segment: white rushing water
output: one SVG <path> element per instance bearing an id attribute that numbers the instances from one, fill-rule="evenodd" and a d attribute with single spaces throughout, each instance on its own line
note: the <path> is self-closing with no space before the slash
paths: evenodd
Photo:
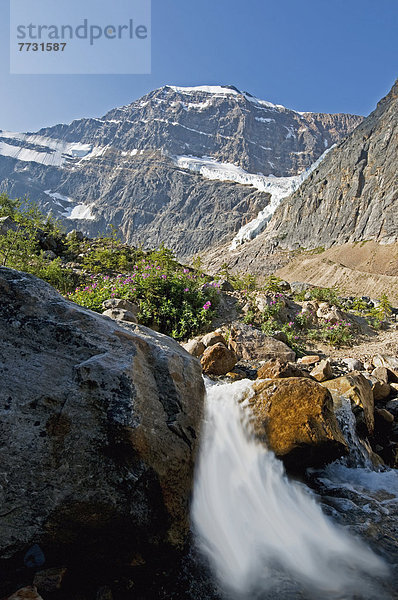
<path id="1" fill-rule="evenodd" d="M 253 598 L 254 589 L 269 590 L 274 587 L 278 572 L 317 598 L 331 598 L 348 599 L 347 594 L 362 593 L 362 598 L 376 598 L 381 596 L 373 595 L 365 576 L 385 575 L 387 570 L 383 562 L 370 550 L 324 515 L 312 492 L 305 485 L 289 480 L 285 474 L 282 463 L 252 436 L 240 400 L 251 391 L 252 382 L 245 380 L 229 384 L 208 386 L 207 410 L 196 477 L 192 511 L 193 524 L 200 548 L 209 559 L 222 586 L 230 593 L 246 598 Z"/>

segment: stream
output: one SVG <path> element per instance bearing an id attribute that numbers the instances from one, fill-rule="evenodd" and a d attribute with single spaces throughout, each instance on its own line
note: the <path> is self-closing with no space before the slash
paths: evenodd
<path id="1" fill-rule="evenodd" d="M 343 405 L 336 414 L 350 448 L 349 456 L 333 463 L 322 470 L 308 470 L 305 482 L 288 478 L 281 461 L 262 444 L 256 441 L 251 431 L 249 413 L 242 399 L 251 393 L 252 381 L 246 380 L 221 385 L 206 379 L 207 395 L 206 414 L 192 504 L 192 520 L 198 548 L 209 564 L 224 597 L 228 599 L 298 599 L 365 600 L 398 598 L 397 583 L 398 531 L 398 472 L 391 469 L 373 467 L 365 446 L 358 439 L 355 432 L 355 422 L 349 404 Z"/>

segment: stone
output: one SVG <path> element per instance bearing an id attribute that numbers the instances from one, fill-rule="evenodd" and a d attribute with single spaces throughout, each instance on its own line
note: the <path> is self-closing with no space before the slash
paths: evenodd
<path id="1" fill-rule="evenodd" d="M 187 352 L 193 356 L 198 357 L 202 355 L 205 350 L 205 347 L 201 340 L 192 339 L 186 343 L 181 345 Z"/>
<path id="2" fill-rule="evenodd" d="M 282 342 L 285 344 L 289 343 L 288 342 L 288 337 L 286 333 L 282 331 L 275 331 L 272 336 L 273 338 Z"/>
<path id="3" fill-rule="evenodd" d="M 79 231 L 74 229 L 67 234 L 67 239 L 70 240 L 83 241 L 84 237 L 84 236 L 83 232 Z"/>
<path id="4" fill-rule="evenodd" d="M 365 369 L 364 365 L 363 364 L 360 360 L 353 358 L 346 358 L 342 360 L 342 361 L 346 366 L 349 371 L 361 371 Z"/>
<path id="5" fill-rule="evenodd" d="M 202 369 L 205 374 L 220 375 L 224 375 L 233 369 L 237 362 L 237 358 L 234 352 L 220 342 L 208 347 L 203 354 L 201 360 Z"/>
<path id="6" fill-rule="evenodd" d="M 388 383 L 389 381 L 389 376 L 387 368 L 383 367 L 376 367 L 371 373 L 373 377 L 377 378 L 381 382 Z"/>
<path id="7" fill-rule="evenodd" d="M 390 387 L 393 391 L 398 392 L 398 384 L 396 383 L 390 383 Z"/>
<path id="8" fill-rule="evenodd" d="M 222 291 L 227 292 L 232 292 L 234 291 L 234 287 L 233 286 L 229 281 L 225 279 L 221 279 L 216 282 L 217 283 L 217 287 Z"/>
<path id="9" fill-rule="evenodd" d="M 103 310 L 114 309 L 121 309 L 129 311 L 135 315 L 137 315 L 139 311 L 139 306 L 135 303 L 125 299 L 113 298 L 104 301 L 102 304 Z"/>
<path id="10" fill-rule="evenodd" d="M 231 371 L 226 373 L 226 376 L 232 380 L 233 381 L 237 381 L 241 380 L 245 378 L 245 374 L 244 374 L 240 372 Z"/>
<path id="11" fill-rule="evenodd" d="M 377 380 L 373 385 L 372 388 L 374 399 L 374 401 L 379 401 L 388 398 L 391 392 L 391 389 L 389 384 L 382 381 Z"/>
<path id="12" fill-rule="evenodd" d="M 253 386 L 254 396 L 247 399 L 254 416 L 253 426 L 256 436 L 270 447 L 278 457 L 282 459 L 288 469 L 301 471 L 310 466 L 320 466 L 336 459 L 347 453 L 347 445 L 339 427 L 334 413 L 332 397 L 327 389 L 318 383 L 307 378 L 288 378 L 254 382 Z"/>
<path id="13" fill-rule="evenodd" d="M 389 369 L 394 372 L 398 372 L 398 358 L 392 356 L 382 355 L 376 355 L 373 359 L 372 361 L 375 367 L 385 367 Z"/>
<path id="14" fill-rule="evenodd" d="M 395 372 L 390 369 L 386 367 L 377 367 L 372 371 L 372 375 L 376 377 L 380 380 L 386 383 L 398 383 L 398 371 L 396 372 Z"/>
<path id="15" fill-rule="evenodd" d="M 331 307 L 326 303 L 321 303 L 318 309 L 316 314 L 318 318 L 322 318 L 325 321 L 332 325 L 342 321 L 345 319 L 344 313 L 335 307 Z"/>
<path id="16" fill-rule="evenodd" d="M 137 317 L 130 311 L 118 308 L 108 309 L 103 312 L 102 315 L 108 317 L 117 321 L 122 321 L 134 323 L 137 323 Z"/>
<path id="17" fill-rule="evenodd" d="M 147 560 L 148 569 L 169 559 L 185 545 L 189 531 L 189 503 L 192 490 L 195 461 L 204 407 L 204 385 L 199 361 L 184 351 L 176 341 L 142 326 L 114 321 L 66 300 L 44 281 L 30 275 L 1 267 L 0 272 L 0 375 L 0 457 L 3 494 L 0 500 L 0 513 L 8 513 L 0 529 L 0 558 L 3 566 L 7 560 L 12 561 L 39 542 L 47 565 L 58 564 L 81 571 L 80 578 L 88 571 L 100 578 L 106 570 L 127 569 L 133 555 L 140 554 Z"/>
<path id="18" fill-rule="evenodd" d="M 22 588 L 7 598 L 7 600 L 44 600 L 38 593 L 36 588 L 32 586 L 28 586 L 23 588 Z"/>
<path id="19" fill-rule="evenodd" d="M 41 592 L 54 592 L 61 589 L 63 581 L 68 570 L 64 567 L 55 567 L 52 568 L 36 572 L 33 582 L 34 586 Z"/>
<path id="20" fill-rule="evenodd" d="M 313 365 L 317 363 L 321 360 L 319 356 L 317 355 L 308 355 L 298 359 L 298 362 L 301 364 L 309 366 Z"/>
<path id="21" fill-rule="evenodd" d="M 374 398 L 371 383 L 359 372 L 355 371 L 344 376 L 323 382 L 322 385 L 329 389 L 333 397 L 335 406 L 341 406 L 341 395 L 349 399 L 360 431 L 365 436 L 368 434 L 372 435 L 374 430 Z"/>
<path id="22" fill-rule="evenodd" d="M 294 362 L 296 357 L 295 352 L 285 344 L 263 333 L 259 330 L 243 324 L 236 324 L 232 326 L 229 339 L 229 346 L 235 353 L 239 359 L 248 360 L 266 360 L 272 358 L 279 358 L 284 361 L 290 362 Z"/>
<path id="23" fill-rule="evenodd" d="M 363 366 L 363 369 L 364 370 L 370 372 L 374 369 L 374 367 L 373 363 L 369 362 L 365 362 Z M 362 369 L 358 369 L 361 370 L 362 370 Z"/>
<path id="24" fill-rule="evenodd" d="M 331 369 L 330 359 L 326 359 L 318 363 L 310 373 L 313 378 L 320 382 L 323 382 L 332 379 L 333 375 L 332 368 Z"/>
<path id="25" fill-rule="evenodd" d="M 310 377 L 308 373 L 302 370 L 293 364 L 281 361 L 278 357 L 275 359 L 271 359 L 266 362 L 258 369 L 257 376 L 258 379 L 275 379 L 293 377 Z"/>
<path id="26" fill-rule="evenodd" d="M 295 281 L 295 282 L 290 283 L 290 287 L 293 293 L 297 294 L 312 289 L 314 286 L 308 283 Z"/>
<path id="27" fill-rule="evenodd" d="M 385 422 L 390 423 L 394 422 L 394 415 L 387 410 L 385 409 L 376 408 L 375 410 L 375 414 L 376 414 L 385 421 Z"/>
<path id="28" fill-rule="evenodd" d="M 226 347 L 227 343 L 223 335 L 218 331 L 214 331 L 209 333 L 202 337 L 202 343 L 206 348 L 216 344 L 219 343 L 223 343 Z"/>

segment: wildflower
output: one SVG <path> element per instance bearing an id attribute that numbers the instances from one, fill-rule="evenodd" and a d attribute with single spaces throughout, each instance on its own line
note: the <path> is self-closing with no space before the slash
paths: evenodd
<path id="1" fill-rule="evenodd" d="M 184 292 L 188 292 L 189 290 L 189 288 L 185 288 L 184 291 Z"/>

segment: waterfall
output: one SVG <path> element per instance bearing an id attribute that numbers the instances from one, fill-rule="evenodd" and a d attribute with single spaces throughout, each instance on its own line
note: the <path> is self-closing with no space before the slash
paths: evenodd
<path id="1" fill-rule="evenodd" d="M 287 479 L 281 460 L 254 439 L 241 400 L 251 392 L 252 381 L 244 380 L 230 384 L 208 385 L 206 416 L 196 477 L 192 509 L 192 520 L 199 547 L 208 558 L 223 588 L 230 594 L 252 599 L 256 590 L 273 592 L 273 598 L 302 598 L 301 592 L 294 596 L 284 595 L 274 588 L 278 581 L 283 585 L 290 581 L 300 590 L 324 598 L 347 598 L 347 593 L 363 593 L 363 598 L 373 598 L 369 581 L 365 582 L 367 576 L 385 575 L 387 570 L 382 561 L 370 550 L 325 516 L 309 488 L 303 484 Z"/>

